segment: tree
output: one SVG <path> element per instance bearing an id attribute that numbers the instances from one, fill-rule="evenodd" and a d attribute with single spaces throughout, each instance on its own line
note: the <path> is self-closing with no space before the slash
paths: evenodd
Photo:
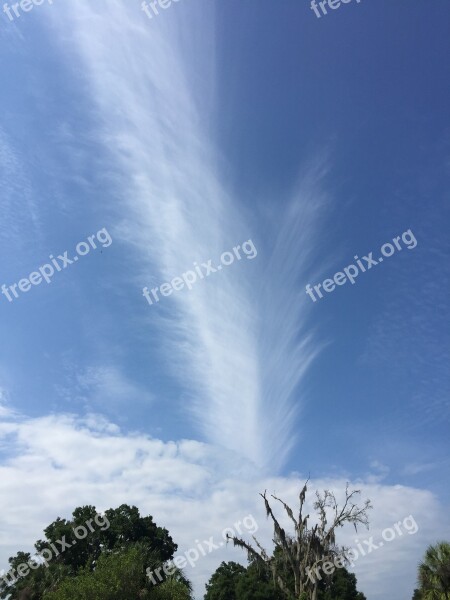
<path id="1" fill-rule="evenodd" d="M 147 581 L 145 574 L 145 570 L 148 565 L 146 548 L 141 544 L 135 544 L 128 548 L 111 554 L 101 554 L 94 572 L 84 567 L 77 576 L 68 578 L 63 581 L 56 591 L 45 594 L 44 600 L 117 600 L 144 599 L 153 600 L 191 600 L 190 588 L 178 579 L 168 579 L 158 586 L 154 586 Z"/>
<path id="2" fill-rule="evenodd" d="M 318 600 L 320 578 L 310 576 L 327 562 L 337 558 L 345 563 L 347 548 L 336 545 L 336 530 L 347 523 L 353 524 L 356 530 L 358 525 L 362 524 L 368 527 L 368 511 L 371 507 L 370 501 L 366 500 L 362 506 L 355 505 L 355 497 L 360 494 L 359 490 L 350 491 L 347 483 L 344 502 L 340 508 L 333 492 L 326 490 L 321 494 L 316 491 L 316 499 L 313 505 L 318 521 L 315 525 L 309 527 L 309 515 L 303 516 L 308 481 L 299 494 L 299 509 L 297 519 L 290 507 L 282 500 L 273 495 L 272 498 L 281 504 L 293 525 L 294 532 L 290 536 L 281 525 L 274 513 L 266 492 L 260 494 L 264 501 L 267 515 L 273 521 L 275 551 L 271 557 L 254 537 L 256 548 L 239 538 L 229 536 L 233 543 L 247 551 L 248 556 L 270 572 L 274 581 L 288 600 Z"/>
<path id="3" fill-rule="evenodd" d="M 234 562 L 222 563 L 210 579 L 204 600 L 284 600 L 285 596 L 278 587 L 274 585 L 271 574 L 267 569 L 263 570 L 259 563 L 252 561 L 246 569 L 241 565 Z M 318 600 L 366 600 L 365 596 L 356 589 L 356 577 L 344 568 L 338 570 L 330 577 L 323 578 L 319 583 Z"/>
<path id="4" fill-rule="evenodd" d="M 450 600 L 450 543 L 442 541 L 434 545 L 430 545 L 425 554 L 423 561 L 419 564 L 418 573 L 419 588 L 417 596 L 423 600 Z"/>
<path id="5" fill-rule="evenodd" d="M 236 592 L 237 600 L 284 600 L 282 593 L 274 583 L 272 579 L 271 573 L 264 569 L 254 561 L 247 567 L 246 571 L 237 583 Z"/>
<path id="6" fill-rule="evenodd" d="M 35 548 L 43 557 L 49 557 L 46 564 L 42 564 L 42 559 L 37 559 L 25 575 L 19 572 L 19 579 L 13 580 L 17 575 L 17 569 L 29 562 L 32 557 L 29 553 L 20 552 L 9 560 L 13 575 L 0 580 L 0 599 L 10 596 L 11 600 L 21 600 L 30 597 L 30 600 L 42 600 L 46 593 L 57 590 L 63 581 L 79 576 L 86 578 L 88 574 L 94 571 L 103 556 L 112 555 L 120 555 L 137 544 L 148 566 L 158 566 L 172 558 L 177 548 L 167 530 L 156 525 L 151 516 L 142 517 L 136 507 L 123 504 L 119 508 L 107 510 L 104 516 L 99 515 L 94 506 L 77 507 L 74 511 L 70 520 L 58 518 L 44 530 L 45 539 L 36 541 Z"/>
<path id="7" fill-rule="evenodd" d="M 366 596 L 357 590 L 357 583 L 356 576 L 344 568 L 340 568 L 333 573 L 332 577 L 321 581 L 319 585 L 318 600 L 366 600 Z"/>
<path id="8" fill-rule="evenodd" d="M 278 590 L 273 584 L 270 574 L 260 568 L 258 564 L 252 563 L 246 568 L 239 564 L 231 561 L 227 563 L 223 562 L 221 564 L 212 576 L 206 586 L 207 591 L 204 597 L 205 600 L 283 600 Z"/>
<path id="9" fill-rule="evenodd" d="M 205 600 L 237 600 L 236 589 L 240 577 L 242 577 L 246 570 L 242 565 L 231 561 L 227 563 L 223 562 L 221 564 L 211 577 L 206 587 L 206 591 Z"/>

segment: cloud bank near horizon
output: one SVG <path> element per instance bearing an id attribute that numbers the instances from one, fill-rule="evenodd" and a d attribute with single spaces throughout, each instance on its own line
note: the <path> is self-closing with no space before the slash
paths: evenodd
<path id="1" fill-rule="evenodd" d="M 31 551 L 33 542 L 41 537 L 43 528 L 58 516 L 68 517 L 76 506 L 93 503 L 99 511 L 125 503 L 137 505 L 143 514 L 151 514 L 159 525 L 166 527 L 179 546 L 179 555 L 195 545 L 195 540 L 219 538 L 223 530 L 251 513 L 258 524 L 257 538 L 270 550 L 272 533 L 259 493 L 265 489 L 280 496 L 294 507 L 306 476 L 296 473 L 283 477 L 265 477 L 250 468 L 243 474 L 240 459 L 230 455 L 224 459 L 213 447 L 189 439 L 165 443 L 138 432 L 125 434 L 115 425 L 100 415 L 87 415 L 83 418 L 67 415 L 52 415 L 33 419 L 15 415 L 5 409 L 0 427 L 0 441 L 2 453 L 9 448 L 0 470 L 2 490 L 0 509 L 11 518 L 2 525 L 0 533 L 0 566 L 6 570 L 8 557 L 21 549 Z M 430 491 L 395 485 L 386 485 L 374 476 L 351 481 L 352 486 L 362 490 L 361 499 L 369 497 L 374 507 L 370 515 L 370 531 L 347 529 L 339 530 L 338 542 L 350 546 L 371 536 L 378 541 L 382 530 L 412 515 L 420 530 L 413 535 L 405 534 L 357 561 L 354 565 L 360 588 L 372 600 L 385 598 L 394 588 L 399 597 L 413 591 L 417 564 L 427 544 L 435 541 L 448 524 L 446 513 L 435 496 Z M 194 581 L 197 595 L 203 594 L 203 586 L 222 560 L 246 561 L 245 554 L 227 545 L 199 560 L 194 569 L 188 568 L 186 574 Z M 346 479 L 331 477 L 311 480 L 308 499 L 312 502 L 314 489 L 335 489 L 339 498 L 345 488 Z"/>

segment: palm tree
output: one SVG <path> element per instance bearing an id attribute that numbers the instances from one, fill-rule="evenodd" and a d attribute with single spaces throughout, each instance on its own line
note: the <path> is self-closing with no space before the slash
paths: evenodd
<path id="1" fill-rule="evenodd" d="M 428 547 L 423 561 L 419 565 L 418 574 L 421 596 L 424 600 L 450 600 L 450 543 L 442 541 Z"/>

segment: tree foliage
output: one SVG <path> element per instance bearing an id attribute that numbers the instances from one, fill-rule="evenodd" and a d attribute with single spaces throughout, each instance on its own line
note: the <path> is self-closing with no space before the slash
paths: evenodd
<path id="1" fill-rule="evenodd" d="M 356 576 L 345 568 L 340 568 L 335 571 L 331 577 L 321 581 L 319 585 L 318 600 L 366 600 L 365 595 L 357 590 L 357 583 Z"/>
<path id="2" fill-rule="evenodd" d="M 151 590 L 151 583 L 146 580 L 144 566 L 154 568 L 171 559 L 177 548 L 167 530 L 156 525 L 151 516 L 142 517 L 136 507 L 124 504 L 117 508 L 107 510 L 101 521 L 94 506 L 77 507 L 69 520 L 58 518 L 44 530 L 45 539 L 35 542 L 37 552 L 52 551 L 52 559 L 46 564 L 40 564 L 26 575 L 17 579 L 0 579 L 0 598 L 7 598 L 10 594 L 10 600 L 62 600 L 68 598 L 87 598 L 95 600 L 122 598 L 122 591 L 128 589 L 128 600 L 132 589 L 153 591 L 153 597 L 157 598 L 156 586 Z M 10 567 L 15 570 L 21 564 L 26 563 L 32 558 L 29 553 L 20 552 L 9 559 Z M 91 519 L 91 528 L 84 540 L 75 536 L 73 528 L 84 527 Z M 53 548 L 58 547 L 57 540 L 64 540 L 71 545 L 56 555 Z M 190 587 L 184 582 L 176 580 L 166 584 L 166 588 Z M 179 599 L 184 600 L 184 596 L 180 592 Z"/>
<path id="3" fill-rule="evenodd" d="M 221 564 L 212 576 L 206 586 L 206 590 L 205 600 L 236 600 L 236 587 L 240 577 L 245 573 L 246 569 L 241 565 L 232 561 L 227 563 L 223 562 Z"/>
<path id="4" fill-rule="evenodd" d="M 269 573 L 265 570 L 261 570 L 257 564 L 253 563 L 247 568 L 235 562 L 222 563 L 215 572 L 206 586 L 206 590 L 205 600 L 282 600 L 282 596 L 276 587 L 274 586 Z"/>
<path id="5" fill-rule="evenodd" d="M 426 551 L 423 561 L 419 564 L 418 573 L 419 589 L 415 591 L 415 595 L 416 599 L 425 600 L 450 600 L 450 543 L 442 541 L 434 545 L 430 545 Z"/>
<path id="6" fill-rule="evenodd" d="M 132 599 L 165 600 L 190 600 L 191 596 L 189 587 L 179 580 L 169 578 L 157 587 L 149 583 L 145 575 L 145 570 L 148 566 L 146 548 L 140 544 L 134 544 L 125 550 L 101 555 L 94 572 L 84 567 L 77 576 L 65 579 L 56 591 L 45 594 L 44 600 L 103 600 L 128 600 Z"/>
<path id="7" fill-rule="evenodd" d="M 261 569 L 261 565 L 253 562 L 246 568 L 234 562 L 225 563 L 223 562 L 211 577 L 207 585 L 204 600 L 284 600 L 285 596 L 281 590 L 273 583 L 271 573 Z M 321 580 L 318 587 L 318 600 L 366 600 L 365 596 L 356 589 L 356 577 L 344 568 L 337 570 L 332 576 Z"/>

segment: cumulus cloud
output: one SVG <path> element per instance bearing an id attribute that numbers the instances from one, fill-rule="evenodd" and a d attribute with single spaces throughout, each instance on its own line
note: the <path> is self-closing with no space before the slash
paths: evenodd
<path id="1" fill-rule="evenodd" d="M 270 550 L 272 533 L 258 493 L 266 489 L 295 506 L 304 477 L 298 473 L 283 477 L 266 478 L 250 466 L 242 476 L 242 462 L 231 455 L 226 457 L 209 445 L 191 440 L 163 442 L 138 432 L 126 433 L 100 415 L 90 414 L 83 418 L 67 415 L 12 419 L 0 422 L 0 443 L 8 439 L 9 455 L 0 468 L 2 491 L 0 509 L 4 516 L 0 533 L 0 560 L 3 567 L 7 568 L 7 558 L 21 549 L 30 551 L 32 543 L 42 535 L 42 529 L 58 516 L 68 517 L 76 505 L 93 504 L 100 510 L 126 503 L 137 505 L 143 514 L 152 514 L 157 523 L 168 528 L 182 553 L 196 546 L 196 540 L 206 540 L 213 536 L 218 546 L 223 540 L 222 531 L 251 514 L 258 524 L 257 538 Z M 382 531 L 412 514 L 419 529 L 413 536 L 405 531 L 390 542 L 354 563 L 359 586 L 371 600 L 385 597 L 395 589 L 398 599 L 409 600 L 415 579 L 416 565 L 426 545 L 439 537 L 448 520 L 436 498 L 429 491 L 368 481 L 354 481 L 352 485 L 362 490 L 362 498 L 369 497 L 373 504 L 370 532 L 358 531 L 358 540 L 374 536 L 374 541 L 381 540 Z M 187 567 L 186 573 L 194 581 L 198 598 L 203 594 L 204 584 L 222 560 L 235 560 L 245 563 L 245 555 L 224 543 L 220 548 L 200 559 L 194 568 Z M 343 479 L 331 478 L 311 481 L 309 490 L 333 488 L 341 496 L 347 482 Z M 355 531 L 344 529 L 338 533 L 340 543 L 355 547 Z"/>

